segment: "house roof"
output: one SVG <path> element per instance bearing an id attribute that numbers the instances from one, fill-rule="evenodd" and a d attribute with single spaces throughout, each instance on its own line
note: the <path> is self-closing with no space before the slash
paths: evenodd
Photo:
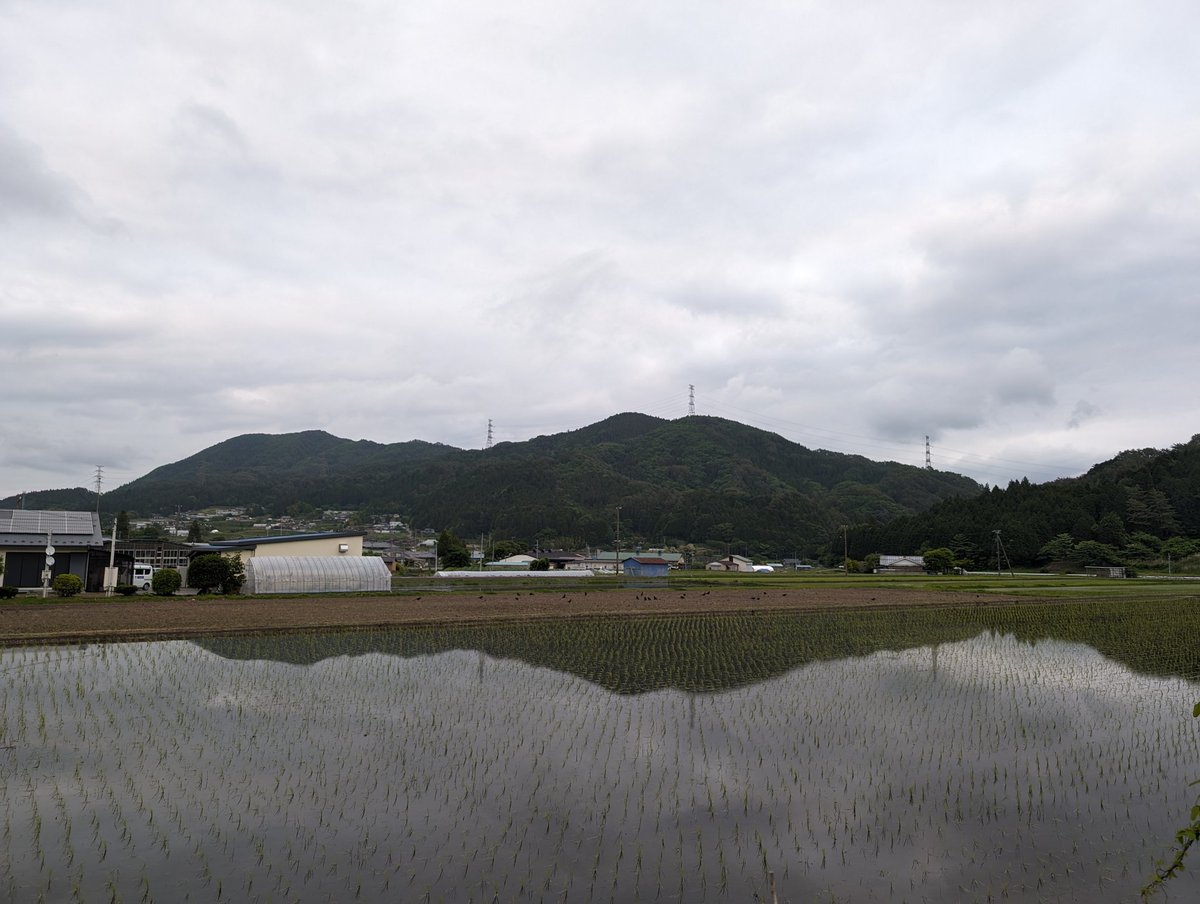
<path id="1" fill-rule="evenodd" d="M 596 551 L 587 561 L 611 562 L 617 554 L 613 551 Z M 654 552 L 654 556 L 661 558 L 669 564 L 676 563 L 682 560 L 683 556 L 681 553 L 665 552 Z M 631 549 L 622 549 L 620 553 L 622 561 L 642 555 L 637 548 Z"/>
<path id="2" fill-rule="evenodd" d="M 880 567 L 909 566 L 924 566 L 924 561 L 923 556 L 917 555 L 880 555 L 879 562 Z"/>
<path id="3" fill-rule="evenodd" d="M 263 537 L 255 537 L 213 541 L 210 546 L 217 548 L 252 548 L 262 545 L 319 540 L 359 537 L 365 536 L 365 532 L 359 531 L 345 531 L 341 532 L 317 532 L 287 535 L 271 535 Z"/>
<path id="4" fill-rule="evenodd" d="M 624 562 L 633 561 L 643 565 L 669 565 L 670 563 L 666 560 L 656 556 L 652 557 L 648 556 L 633 556 L 623 560 Z"/>
<path id="5" fill-rule="evenodd" d="M 63 546 L 102 546 L 104 542 L 98 514 L 91 512 L 0 509 L 0 544 L 11 547 L 16 546 L 43 547 L 47 544 L 47 534 L 53 544 Z"/>

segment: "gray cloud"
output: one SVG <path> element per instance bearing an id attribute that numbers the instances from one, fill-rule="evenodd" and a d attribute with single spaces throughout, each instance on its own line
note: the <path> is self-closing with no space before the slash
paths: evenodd
<path id="1" fill-rule="evenodd" d="M 954 7 L 925 0 L 833 10 L 751 3 L 734 8 L 536 3 L 502 11 L 481 4 L 312 7 L 256 0 L 233 17 L 136 0 L 123 6 L 22 5 L 0 33 L 0 326 L 26 391 L 0 400 L 0 418 L 23 429 L 0 447 L 0 491 L 84 482 L 97 455 L 125 480 L 240 432 L 317 428 L 385 442 L 419 438 L 479 447 L 490 417 L 505 440 L 573 428 L 625 409 L 682 416 L 690 383 L 702 410 L 759 425 L 812 445 L 919 463 L 929 433 L 939 462 L 993 482 L 1078 472 L 1127 446 L 1169 445 L 1193 433 L 1198 407 L 1172 390 L 1199 377 L 1194 304 L 1200 285 L 1196 109 L 1200 66 L 1188 43 L 1200 13 L 1179 0 Z M 71 413 L 71 440 L 51 439 L 49 411 Z"/>
<path id="2" fill-rule="evenodd" d="M 69 180 L 51 170 L 36 146 L 22 139 L 0 121 L 0 223 L 25 216 L 58 220 L 71 219 L 77 216 L 78 191 Z"/>
<path id="3" fill-rule="evenodd" d="M 1073 430 L 1078 429 L 1086 422 L 1098 416 L 1103 413 L 1102 409 L 1087 400 L 1081 399 L 1075 405 L 1067 422 L 1067 427 Z"/>

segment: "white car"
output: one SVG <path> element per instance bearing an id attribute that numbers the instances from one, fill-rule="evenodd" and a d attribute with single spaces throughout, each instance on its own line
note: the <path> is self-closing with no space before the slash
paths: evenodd
<path id="1" fill-rule="evenodd" d="M 149 591 L 151 588 L 152 577 L 155 570 L 151 565 L 139 562 L 135 562 L 133 570 L 133 582 L 134 586 L 141 590 Z"/>

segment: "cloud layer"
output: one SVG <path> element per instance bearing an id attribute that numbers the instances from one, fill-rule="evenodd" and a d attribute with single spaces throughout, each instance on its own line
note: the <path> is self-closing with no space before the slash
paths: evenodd
<path id="1" fill-rule="evenodd" d="M 1191 50 L 1200 10 L 1185 2 L 964 3 L 738 4 L 529 3 L 514 11 L 476 2 L 159 4 L 138 0 L 47 4 L 0 1 L 0 324 L 11 378 L 0 404 L 0 492 L 86 484 L 99 463 L 115 485 L 238 433 L 317 429 L 385 442 L 419 438 L 478 448 L 491 418 L 499 441 L 574 428 L 626 409 L 682 417 L 693 383 L 699 410 L 774 430 L 803 444 L 922 464 L 929 434 L 936 464 L 993 483 L 1074 474 L 1124 448 L 1171 445 L 1197 432 L 1200 247 L 1200 61 Z"/>

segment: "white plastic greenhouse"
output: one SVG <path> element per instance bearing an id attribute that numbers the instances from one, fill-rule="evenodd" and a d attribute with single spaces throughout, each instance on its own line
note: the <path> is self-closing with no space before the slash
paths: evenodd
<path id="1" fill-rule="evenodd" d="M 264 557 L 254 556 L 245 560 L 245 581 L 242 588 L 244 593 L 306 593 L 372 591 L 388 591 L 391 585 L 391 575 L 383 560 L 375 556 L 290 556 Z"/>

